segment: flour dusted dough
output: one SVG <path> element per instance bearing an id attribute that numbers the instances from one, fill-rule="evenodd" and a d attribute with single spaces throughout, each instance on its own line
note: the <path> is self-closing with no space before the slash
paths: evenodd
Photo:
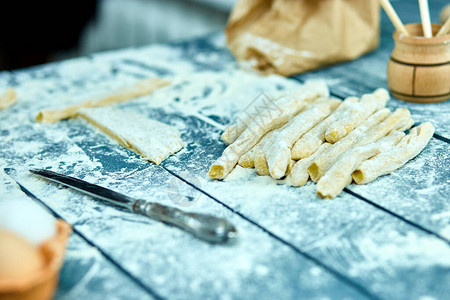
<path id="1" fill-rule="evenodd" d="M 367 132 L 378 124 L 386 118 L 390 114 L 389 110 L 386 108 L 377 112 L 370 117 L 362 124 L 352 131 L 346 136 L 333 145 L 333 147 L 330 147 L 311 164 L 308 168 L 308 172 L 312 180 L 317 182 L 325 173 L 337 160 L 337 159 L 349 149 L 354 146 L 357 141 L 364 137 Z"/>
<path id="2" fill-rule="evenodd" d="M 13 88 L 9 88 L 1 95 L 0 96 L 0 109 L 5 109 L 13 105 L 17 100 L 17 95 L 14 89 Z"/>
<path id="3" fill-rule="evenodd" d="M 277 101 L 288 98 L 303 98 L 305 90 L 321 88 L 320 86 L 323 84 L 313 80 L 314 81 L 306 81 L 304 85 L 299 87 L 296 91 L 286 94 L 282 97 L 274 98 L 266 97 L 262 97 L 244 109 L 236 118 L 233 124 L 229 125 L 221 136 L 221 138 L 224 142 L 228 144 L 232 144 L 244 131 L 257 116 L 265 110 L 269 110 L 273 108 L 272 106 L 276 100 Z M 325 94 L 328 95 L 328 90 Z"/>
<path id="4" fill-rule="evenodd" d="M 376 111 L 384 107 L 389 99 L 389 95 L 386 89 L 379 88 L 373 94 L 364 94 L 359 102 L 353 104 L 352 108 L 348 111 L 330 126 L 327 130 L 325 134 L 325 138 L 329 143 L 334 143 L 344 137 L 355 128 L 362 123 L 371 115 Z"/>
<path id="5" fill-rule="evenodd" d="M 359 168 L 356 169 L 352 176 L 354 181 L 358 184 L 363 184 L 371 182 L 379 176 L 391 173 L 401 167 L 408 161 L 420 153 L 430 140 L 434 133 L 434 127 L 431 123 L 427 122 L 411 129 L 408 135 L 407 135 L 396 145 L 382 152 L 376 156 L 362 163 Z"/>
<path id="6" fill-rule="evenodd" d="M 267 141 L 271 140 L 272 136 L 278 131 L 276 129 L 265 134 L 257 144 L 251 149 L 241 156 L 238 162 L 239 165 L 245 168 L 254 168 L 255 166 L 255 153 L 265 145 Z"/>
<path id="7" fill-rule="evenodd" d="M 387 136 L 374 143 L 354 148 L 346 152 L 325 174 L 318 182 L 316 188 L 317 195 L 323 198 L 332 198 L 338 195 L 352 180 L 352 174 L 356 168 L 360 166 L 362 162 L 391 147 L 399 142 L 405 135 L 404 132 L 394 131 Z"/>
<path id="8" fill-rule="evenodd" d="M 298 160 L 294 165 L 290 173 L 290 184 L 293 186 L 302 186 L 306 184 L 309 178 L 309 173 L 308 175 L 307 169 L 315 159 L 319 156 L 333 144 L 326 142 L 319 146 L 319 147 L 313 154 L 308 157 Z"/>
<path id="9" fill-rule="evenodd" d="M 222 140 L 229 145 L 233 143 L 243 132 L 258 114 L 259 114 L 263 111 L 272 107 L 273 102 L 277 100 L 269 97 L 263 97 L 256 99 L 260 101 L 253 102 L 240 113 L 236 118 L 233 124 L 229 125 L 226 129 L 221 136 Z"/>
<path id="10" fill-rule="evenodd" d="M 291 159 L 291 149 L 293 145 L 301 136 L 307 132 L 314 126 L 325 118 L 342 103 L 338 100 L 330 100 L 326 99 L 321 101 L 319 99 L 318 103 L 314 105 L 310 108 L 300 113 L 291 120 L 286 127 L 277 134 L 269 149 L 265 154 L 266 157 L 270 175 L 275 179 L 279 179 L 285 175 Z"/>
<path id="11" fill-rule="evenodd" d="M 345 99 L 339 107 L 329 116 L 308 132 L 295 143 L 291 150 L 291 155 L 292 159 L 296 160 L 306 158 L 317 151 L 322 144 L 324 143 L 325 139 L 325 133 L 329 126 L 337 120 L 346 111 L 353 106 L 353 104 L 359 101 L 359 98 L 355 97 L 350 97 Z"/>
<path id="12" fill-rule="evenodd" d="M 134 85 L 120 90 L 104 98 L 96 100 L 89 100 L 60 109 L 52 109 L 40 111 L 34 119 L 39 122 L 52 123 L 75 116 L 80 109 L 85 108 L 102 107 L 125 101 L 151 93 L 155 89 L 168 85 L 171 82 L 157 78 L 152 78 L 150 79 L 145 79 L 138 82 Z"/>
<path id="13" fill-rule="evenodd" d="M 168 125 L 148 118 L 137 113 L 123 111 L 109 107 L 95 108 L 82 109 L 77 113 L 79 115 L 111 137 L 115 139 L 122 145 L 138 153 L 146 160 L 159 164 L 170 155 L 180 150 L 183 146 L 180 134 L 176 128 Z"/>
<path id="14" fill-rule="evenodd" d="M 307 106 L 310 101 L 320 97 L 328 97 L 329 92 L 325 82 L 318 81 L 305 86 L 304 90 L 298 97 L 286 97 L 277 101 L 275 105 L 257 116 L 249 125 L 234 143 L 228 146 L 223 153 L 214 163 L 210 169 L 208 175 L 213 179 L 222 179 L 230 173 L 237 163 L 242 155 L 248 151 L 257 144 L 260 139 L 268 132 L 285 124 L 294 116 Z"/>

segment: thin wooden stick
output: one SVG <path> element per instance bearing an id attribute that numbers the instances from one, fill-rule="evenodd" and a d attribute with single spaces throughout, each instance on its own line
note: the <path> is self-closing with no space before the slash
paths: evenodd
<path id="1" fill-rule="evenodd" d="M 409 37 L 409 33 L 404 26 L 394 9 L 391 4 L 389 0 L 379 0 L 380 3 L 383 8 L 390 19 L 395 28 L 404 35 Z"/>
<path id="2" fill-rule="evenodd" d="M 447 20 L 436 35 L 436 37 L 438 37 L 444 35 L 450 31 L 450 15 L 447 19 Z"/>
<path id="3" fill-rule="evenodd" d="M 422 22 L 422 26 L 424 34 L 424 37 L 429 38 L 433 37 L 432 36 L 432 32 L 430 18 L 428 2 L 428 0 L 419 0 L 420 13 Z"/>

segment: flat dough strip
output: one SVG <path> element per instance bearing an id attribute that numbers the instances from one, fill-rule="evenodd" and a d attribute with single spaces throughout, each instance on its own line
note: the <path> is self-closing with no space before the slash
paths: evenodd
<path id="1" fill-rule="evenodd" d="M 362 123 L 371 115 L 376 111 L 384 107 L 389 99 L 389 93 L 384 89 L 380 88 L 375 91 L 371 94 L 366 94 L 361 98 L 360 102 L 354 104 L 351 110 L 347 111 L 341 118 L 333 123 L 327 130 L 325 134 L 325 138 L 329 143 L 334 143 L 344 137 L 355 128 Z"/>
<path id="2" fill-rule="evenodd" d="M 286 123 L 301 110 L 306 107 L 309 102 L 319 97 L 323 97 L 328 96 L 328 88 L 324 82 L 318 81 L 304 89 L 303 93 L 295 98 L 288 97 L 280 100 L 270 109 L 265 111 L 256 117 L 234 143 L 228 146 L 223 153 L 213 164 L 209 171 L 208 175 L 213 179 L 222 179 L 230 173 L 235 166 L 242 155 L 256 145 L 263 135 L 272 130 Z"/>
<path id="3" fill-rule="evenodd" d="M 269 150 L 265 152 L 270 175 L 275 179 L 279 179 L 285 176 L 291 157 L 291 149 L 293 145 L 301 136 L 307 132 L 314 126 L 327 117 L 335 109 L 342 103 L 338 100 L 327 100 L 325 101 L 314 105 L 310 108 L 302 112 L 293 118 L 283 130 L 279 132 L 273 141 Z"/>
<path id="4" fill-rule="evenodd" d="M 319 148 L 313 154 L 308 157 L 298 160 L 293 167 L 290 173 L 290 184 L 293 186 L 302 186 L 306 184 L 309 178 L 309 173 L 308 175 L 307 169 L 312 162 L 333 144 L 326 142 L 319 146 Z"/>
<path id="5" fill-rule="evenodd" d="M 352 173 L 360 166 L 362 162 L 395 145 L 405 136 L 405 133 L 398 131 L 392 131 L 389 135 L 381 139 L 377 142 L 364 146 L 357 147 L 348 151 L 332 166 L 318 182 L 316 188 L 317 195 L 323 198 L 335 198 L 352 180 Z"/>
<path id="6" fill-rule="evenodd" d="M 359 98 L 355 97 L 350 97 L 345 99 L 339 107 L 329 116 L 308 132 L 295 143 L 291 150 L 291 155 L 292 159 L 297 160 L 305 158 L 316 152 L 319 148 L 325 141 L 325 133 L 329 126 L 333 123 L 355 103 L 359 102 Z"/>
<path id="7" fill-rule="evenodd" d="M 390 113 L 389 109 L 385 108 L 377 112 L 371 116 L 362 124 L 352 131 L 346 136 L 334 144 L 333 147 L 330 147 L 311 164 L 308 168 L 308 172 L 312 180 L 317 182 L 334 163 L 339 157 L 349 149 L 371 129 L 377 125 L 387 117 Z"/>
<path id="8" fill-rule="evenodd" d="M 0 94 L 0 109 L 5 109 L 11 106 L 17 102 L 17 95 L 16 91 L 12 88 L 8 88 L 1 96 Z"/>
<path id="9" fill-rule="evenodd" d="M 434 133 L 434 127 L 431 123 L 427 122 L 417 127 L 412 128 L 407 136 L 406 136 L 395 146 L 362 163 L 355 171 L 352 176 L 354 181 L 358 184 L 363 184 L 368 183 L 380 176 L 391 173 L 399 168 L 422 151 L 428 143 Z"/>
<path id="10" fill-rule="evenodd" d="M 96 100 L 89 100 L 60 109 L 41 110 L 34 119 L 39 122 L 51 123 L 74 117 L 80 109 L 85 108 L 102 107 L 129 100 L 149 94 L 156 89 L 168 85 L 169 81 L 157 78 L 152 78 L 150 79 L 145 79 L 138 82 L 132 86 L 122 89 L 106 97 Z"/>
<path id="11" fill-rule="evenodd" d="M 79 115 L 111 137 L 117 140 L 121 145 L 134 151 L 141 155 L 143 159 L 151 161 L 158 165 L 166 158 L 170 155 L 180 150 L 183 146 L 179 131 L 174 127 L 148 118 L 137 113 L 123 111 L 109 107 L 102 108 L 85 108 L 80 110 L 77 115 Z"/>

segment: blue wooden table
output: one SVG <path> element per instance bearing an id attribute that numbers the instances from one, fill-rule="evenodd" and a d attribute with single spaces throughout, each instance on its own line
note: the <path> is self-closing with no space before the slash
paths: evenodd
<path id="1" fill-rule="evenodd" d="M 190 41 L 114 51 L 13 72 L 0 72 L 0 90 L 10 85 L 18 91 L 19 101 L 15 106 L 0 112 L 0 168 L 15 168 L 12 178 L 0 171 L 0 195 L 12 194 L 42 203 L 56 215 L 70 223 L 74 230 L 69 243 L 55 299 L 185 299 L 200 298 L 241 299 L 450 299 L 450 102 L 427 105 L 407 103 L 392 98 L 388 108 L 407 107 L 416 122 L 431 121 L 437 132 L 422 153 L 393 174 L 362 186 L 351 185 L 337 198 L 325 201 L 317 198 L 312 182 L 300 188 L 274 184 L 270 178 L 257 176 L 245 170 L 233 173 L 225 181 L 213 182 L 206 175 L 211 163 L 220 156 L 225 147 L 219 138 L 223 129 L 238 111 L 262 92 L 272 94 L 295 87 L 307 79 L 320 78 L 327 82 L 333 96 L 340 98 L 367 93 L 386 85 L 386 64 L 393 47 L 391 36 L 393 28 L 383 13 L 380 48 L 358 60 L 285 79 L 278 76 L 263 77 L 240 70 L 225 46 L 223 33 Z M 140 79 L 156 76 L 172 78 L 172 85 L 147 96 L 119 105 L 121 109 L 141 112 L 149 117 L 174 125 L 180 130 L 186 147 L 157 166 L 143 160 L 81 120 L 75 119 L 47 125 L 34 122 L 33 118 L 39 110 L 97 96 Z M 171 205 L 182 205 L 183 209 L 208 213 L 227 218 L 237 226 L 240 232 L 239 242 L 229 245 L 209 245 L 177 229 L 143 217 L 134 215 L 73 191 L 35 178 L 26 171 L 33 167 L 46 168 L 84 179 L 132 196 Z M 419 21 L 416 1 L 392 1 L 405 23 Z M 167 191 L 175 191 L 193 196 L 193 203 L 177 203 Z M 430 1 L 432 20 L 437 21 L 439 11 L 447 1 Z M 14 182 L 15 178 L 32 196 L 25 196 Z"/>

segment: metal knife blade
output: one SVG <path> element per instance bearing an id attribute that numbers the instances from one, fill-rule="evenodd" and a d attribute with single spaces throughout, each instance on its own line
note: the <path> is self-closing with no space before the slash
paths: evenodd
<path id="1" fill-rule="evenodd" d="M 49 170 L 39 169 L 33 169 L 29 171 L 36 175 L 71 188 L 91 196 L 114 204 L 125 208 L 135 213 L 147 216 L 153 219 L 174 225 L 186 231 L 203 240 L 213 243 L 224 243 L 237 238 L 237 231 L 234 225 L 225 219 L 205 214 L 185 212 L 177 208 L 167 206 L 139 199 L 135 199 L 108 189 L 79 179 L 54 172 Z"/>

